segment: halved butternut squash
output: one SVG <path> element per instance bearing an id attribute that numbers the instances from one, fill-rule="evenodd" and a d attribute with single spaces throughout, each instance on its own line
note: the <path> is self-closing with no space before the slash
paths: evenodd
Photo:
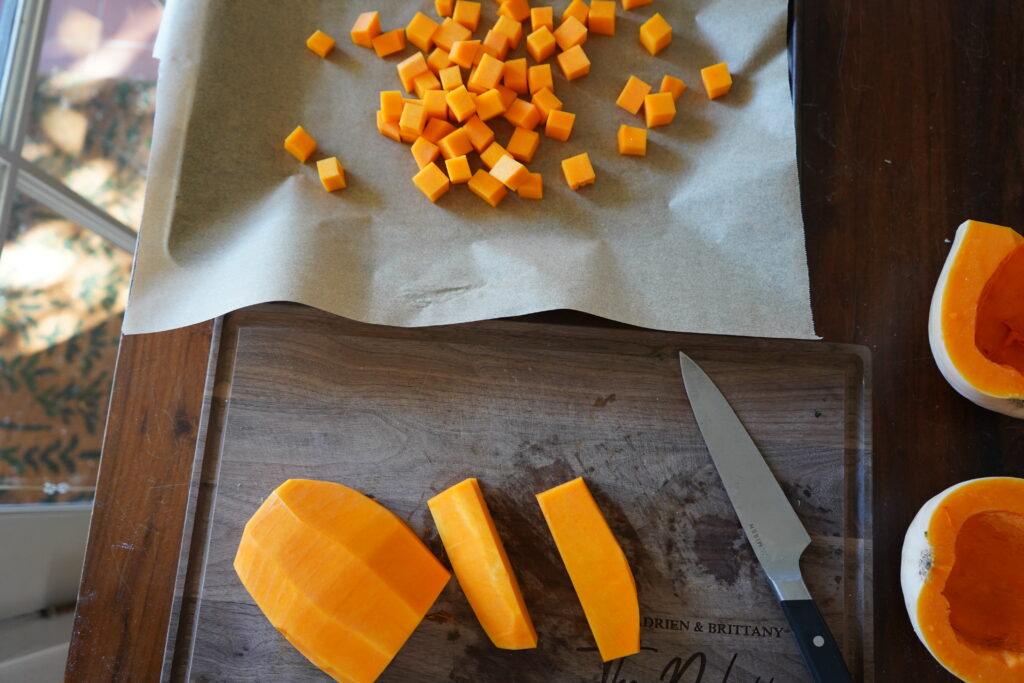
<path id="1" fill-rule="evenodd" d="M 950 487 L 926 503 L 910 525 L 903 545 L 901 579 L 906 605 L 913 627 L 932 655 L 950 672 L 967 682 L 1008 683 L 1024 681 L 1024 478 L 996 477 L 972 480 Z"/>
<path id="2" fill-rule="evenodd" d="M 517 579 L 484 498 L 477 479 L 470 478 L 449 488 L 428 500 L 428 505 L 458 581 L 482 627 L 496 647 L 513 650 L 533 648 L 537 646 L 537 635 L 526 607 Z"/>
<path id="3" fill-rule="evenodd" d="M 353 489 L 334 483 L 304 480 L 288 480 L 269 495 L 245 526 L 234 562 L 236 573 L 267 619 L 311 662 L 338 681 L 362 683 L 375 680 L 414 631 L 451 576 L 408 526 L 383 506 Z"/>
<path id="4" fill-rule="evenodd" d="M 537 499 L 578 596 L 603 661 L 608 661 L 639 652 L 640 617 L 636 585 L 626 557 L 582 478 L 578 478 L 538 494 Z"/>
<path id="5" fill-rule="evenodd" d="M 1024 237 L 1009 228 L 968 220 L 960 226 L 935 290 L 929 315 L 929 340 L 939 370 L 957 391 L 980 406 L 1017 418 L 1024 418 Z"/>

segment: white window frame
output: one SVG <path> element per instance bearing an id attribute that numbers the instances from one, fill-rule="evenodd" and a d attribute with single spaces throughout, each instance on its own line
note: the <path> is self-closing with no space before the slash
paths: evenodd
<path id="1" fill-rule="evenodd" d="M 47 22 L 50 0 L 4 0 L 0 12 L 0 250 L 2 250 L 12 226 L 12 206 L 15 193 L 19 192 L 82 227 L 102 236 L 114 245 L 130 253 L 134 252 L 137 237 L 134 231 L 22 156 L 21 152 L 26 130 L 31 117 L 39 57 Z"/>

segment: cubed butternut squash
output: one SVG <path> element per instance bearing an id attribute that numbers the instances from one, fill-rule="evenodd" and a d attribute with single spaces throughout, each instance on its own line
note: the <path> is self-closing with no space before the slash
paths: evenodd
<path id="1" fill-rule="evenodd" d="M 413 45 L 425 53 L 430 51 L 434 43 L 433 39 L 434 33 L 440 28 L 438 23 L 421 12 L 417 12 L 410 21 L 405 30 L 407 42 Z"/>
<path id="2" fill-rule="evenodd" d="M 547 27 L 550 31 L 554 31 L 553 7 L 548 6 L 546 7 L 534 7 L 530 9 L 531 31 L 534 32 L 543 26 Z"/>
<path id="3" fill-rule="evenodd" d="M 644 102 L 645 117 L 648 128 L 657 127 L 667 125 L 674 120 L 676 113 L 676 109 L 674 97 L 669 91 L 665 93 L 650 94 L 645 97 Z"/>
<path id="4" fill-rule="evenodd" d="M 650 92 L 653 87 L 635 76 L 630 76 L 620 95 L 616 101 L 617 105 L 632 114 L 637 114 L 643 106 L 645 98 Z"/>
<path id="5" fill-rule="evenodd" d="M 462 155 L 454 158 L 445 160 L 446 167 L 450 182 L 453 184 L 463 184 L 468 183 L 472 176 L 470 165 L 466 155 Z"/>
<path id="6" fill-rule="evenodd" d="M 578 45 L 582 45 L 586 42 L 588 35 L 587 27 L 579 20 L 574 16 L 568 16 L 554 32 L 554 36 L 559 48 L 564 51 Z"/>
<path id="7" fill-rule="evenodd" d="M 432 202 L 436 202 L 439 198 L 448 192 L 450 188 L 450 182 L 446 174 L 435 163 L 429 163 L 418 172 L 413 178 L 414 183 Z"/>
<path id="8" fill-rule="evenodd" d="M 482 169 L 478 169 L 469 182 L 468 186 L 472 192 L 481 198 L 493 207 L 497 207 L 506 196 L 508 191 L 504 184 L 488 172 Z"/>
<path id="9" fill-rule="evenodd" d="M 317 167 L 318 175 L 326 191 L 331 192 L 346 188 L 346 182 L 344 169 L 336 157 L 330 157 L 317 161 Z"/>
<path id="10" fill-rule="evenodd" d="M 588 153 L 584 153 L 564 160 L 563 159 L 562 164 L 563 173 L 568 184 L 571 189 L 576 190 L 583 186 L 589 185 L 594 183 L 596 179 L 596 174 L 594 170 Z"/>
<path id="11" fill-rule="evenodd" d="M 326 58 L 329 53 L 333 50 L 335 43 L 334 39 L 324 32 L 317 30 L 306 40 L 306 46 L 313 52 L 322 58 Z"/>
<path id="12" fill-rule="evenodd" d="M 541 174 L 531 172 L 525 181 L 521 183 L 517 193 L 519 197 L 526 199 L 543 199 L 543 179 Z"/>
<path id="13" fill-rule="evenodd" d="M 575 118 L 575 114 L 558 110 L 553 110 L 548 117 L 545 129 L 545 135 L 550 138 L 565 142 L 570 138 L 574 127 Z"/>
<path id="14" fill-rule="evenodd" d="M 618 132 L 618 146 L 620 155 L 637 156 L 645 156 L 647 145 L 647 130 L 640 128 L 622 125 Z"/>
<path id="15" fill-rule="evenodd" d="M 302 126 L 297 126 L 286 138 L 284 142 L 284 149 L 291 153 L 295 158 L 304 163 L 317 150 L 317 143 L 315 139 L 306 132 Z"/>
<path id="16" fill-rule="evenodd" d="M 672 28 L 660 13 L 656 13 L 646 22 L 640 27 L 640 42 L 648 51 L 652 55 L 656 55 L 664 49 L 671 43 L 673 34 Z"/>
<path id="17" fill-rule="evenodd" d="M 534 131 L 521 128 L 516 128 L 513 132 L 506 148 L 513 158 L 525 164 L 531 163 L 540 143 L 540 134 Z"/>
<path id="18" fill-rule="evenodd" d="M 401 51 L 405 49 L 406 45 L 405 31 L 402 29 L 395 29 L 395 30 L 380 34 L 372 39 L 372 46 L 377 56 L 382 58 Z"/>
<path id="19" fill-rule="evenodd" d="M 590 72 L 591 63 L 581 45 L 577 45 L 559 54 L 557 58 L 559 65 L 567 79 L 571 81 L 586 75 Z"/>
<path id="20" fill-rule="evenodd" d="M 614 0 L 592 0 L 588 15 L 587 28 L 591 33 L 600 35 L 615 36 L 616 16 L 616 5 Z"/>
<path id="21" fill-rule="evenodd" d="M 528 83 L 529 93 L 532 95 L 541 90 L 546 88 L 553 92 L 555 90 L 551 66 L 550 64 L 542 64 L 534 66 L 528 68 Z"/>
<path id="22" fill-rule="evenodd" d="M 701 76 L 707 94 L 710 99 L 716 99 L 728 93 L 731 89 L 733 81 L 727 63 L 723 62 L 705 68 L 701 70 Z"/>
<path id="23" fill-rule="evenodd" d="M 378 11 L 366 12 L 359 15 L 350 32 L 351 39 L 357 45 L 367 48 L 373 48 L 373 40 L 381 34 L 381 25 Z"/>

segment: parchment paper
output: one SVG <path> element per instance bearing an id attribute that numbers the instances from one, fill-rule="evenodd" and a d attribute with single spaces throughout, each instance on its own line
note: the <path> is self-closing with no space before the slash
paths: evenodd
<path id="1" fill-rule="evenodd" d="M 253 303 L 275 300 L 300 302 L 365 322 L 404 326 L 436 325 L 567 307 L 650 328 L 753 336 L 814 338 L 796 170 L 794 125 L 785 48 L 786 0 L 665 0 L 619 15 L 616 37 L 592 35 L 584 47 L 594 64 L 590 75 L 569 84 L 555 65 L 556 94 L 577 117 L 575 131 L 567 144 L 544 138 L 531 169 L 544 174 L 545 200 L 535 202 L 511 196 L 495 211 L 460 185 L 433 206 L 410 182 L 417 169 L 408 148 L 378 134 L 374 123 L 380 90 L 399 88 L 394 65 L 414 48 L 385 60 L 351 43 L 347 33 L 359 12 L 378 8 L 386 30 L 404 26 L 417 9 L 434 16 L 430 0 L 170 0 L 157 46 L 160 68 L 157 115 L 143 229 L 124 327 L 126 334 L 156 331 L 192 324 Z M 615 134 L 620 124 L 645 125 L 613 103 L 631 73 L 657 86 L 666 72 L 688 82 L 674 124 L 650 131 L 647 158 L 618 156 Z M 639 25 L 657 10 L 675 27 L 674 43 L 654 59 L 637 43 Z M 698 70 L 721 60 L 730 63 L 736 85 L 726 98 L 710 102 L 703 93 Z M 573 193 L 562 178 L 560 160 L 589 151 L 598 175 L 596 184 Z M 318 184 L 314 160 L 335 154 L 346 168 L 348 189 L 329 194 Z M 283 138 L 300 123 L 320 142 L 311 163 L 300 164 L 282 149 Z M 337 49 L 323 61 L 304 48 L 305 38 L 318 28 L 337 38 Z M 502 145 L 512 130 L 502 118 L 492 122 Z M 496 4 L 484 1 L 484 27 L 494 22 Z M 553 1 L 559 15 L 568 0 Z"/>

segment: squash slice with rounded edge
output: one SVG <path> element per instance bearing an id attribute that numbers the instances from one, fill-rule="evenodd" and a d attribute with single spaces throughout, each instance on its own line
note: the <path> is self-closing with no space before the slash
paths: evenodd
<path id="1" fill-rule="evenodd" d="M 954 675 L 967 682 L 1010 683 L 1024 681 L 1024 478 L 995 477 L 967 481 L 947 489 L 924 504 L 907 531 L 902 554 L 901 582 L 909 616 L 916 633 L 936 660 Z"/>
<path id="2" fill-rule="evenodd" d="M 933 295 L 929 318 L 929 341 L 938 367 L 949 383 L 961 394 L 982 407 L 1013 417 L 1024 418 L 1024 237 L 1009 228 L 968 220 L 960 226 Z"/>

